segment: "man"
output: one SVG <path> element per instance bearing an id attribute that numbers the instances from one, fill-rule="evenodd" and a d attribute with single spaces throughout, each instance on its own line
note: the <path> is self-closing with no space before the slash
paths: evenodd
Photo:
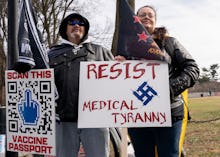
<path id="1" fill-rule="evenodd" d="M 88 33 L 90 25 L 87 19 L 81 15 L 76 13 L 73 13 L 64 18 L 60 25 L 59 32 L 62 38 L 62 43 L 51 48 L 48 54 L 49 56 L 49 63 L 51 68 L 54 68 L 55 76 L 55 82 L 58 91 L 59 97 L 57 101 L 56 113 L 57 113 L 59 118 L 58 120 L 56 133 L 57 135 L 56 139 L 57 141 L 57 157 L 77 157 L 80 145 L 82 143 L 87 157 L 109 157 L 109 132 L 107 128 L 93 128 L 81 129 L 77 128 L 78 110 L 79 79 L 80 61 L 102 61 L 113 60 L 113 55 L 109 51 L 102 47 L 94 44 L 89 41 L 88 37 Z"/>

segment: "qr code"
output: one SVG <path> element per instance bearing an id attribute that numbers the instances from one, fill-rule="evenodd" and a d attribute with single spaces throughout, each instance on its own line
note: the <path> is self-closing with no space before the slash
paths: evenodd
<path id="1" fill-rule="evenodd" d="M 23 80 L 17 81 L 10 81 L 6 82 L 7 84 L 7 119 L 8 131 L 21 134 L 26 133 L 42 135 L 52 135 L 54 134 L 52 125 L 53 121 L 54 107 L 54 103 L 53 98 L 51 93 L 53 89 L 52 86 L 51 81 L 33 79 L 35 80 L 21 81 Z"/>

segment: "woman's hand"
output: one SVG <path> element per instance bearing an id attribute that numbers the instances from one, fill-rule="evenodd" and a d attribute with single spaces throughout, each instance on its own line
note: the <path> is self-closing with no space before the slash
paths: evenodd
<path id="1" fill-rule="evenodd" d="M 123 56 L 117 55 L 119 56 L 115 56 L 114 60 L 119 61 L 125 61 L 127 59 Z"/>

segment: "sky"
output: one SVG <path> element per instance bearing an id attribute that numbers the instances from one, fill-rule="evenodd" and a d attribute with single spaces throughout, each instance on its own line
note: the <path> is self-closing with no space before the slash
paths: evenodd
<path id="1" fill-rule="evenodd" d="M 168 29 L 169 35 L 177 38 L 180 42 L 190 53 L 196 61 L 201 69 L 204 67 L 209 68 L 213 64 L 220 64 L 220 50 L 219 46 L 220 42 L 220 5 L 219 0 L 162 0 L 136 0 L 135 5 L 135 11 L 142 6 L 147 5 L 152 5 L 157 11 L 157 26 L 164 26 Z M 91 20 L 91 30 L 95 28 L 92 28 L 93 23 L 100 23 L 100 26 L 104 25 L 106 22 L 110 23 L 114 23 L 115 17 L 115 6 L 116 0 L 110 0 L 108 1 L 104 0 L 100 0 L 100 9 L 96 10 L 100 12 L 96 15 L 92 14 L 90 15 L 93 16 L 93 20 Z M 113 34 L 114 29 L 112 29 Z"/>

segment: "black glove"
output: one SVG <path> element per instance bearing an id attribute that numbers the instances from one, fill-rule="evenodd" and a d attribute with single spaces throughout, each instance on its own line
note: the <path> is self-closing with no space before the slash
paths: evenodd
<path id="1" fill-rule="evenodd" d="M 170 78 L 170 96 L 173 97 L 177 96 L 183 92 L 183 91 L 191 86 L 191 78 L 186 74 L 182 74 L 182 75 L 175 78 Z"/>
<path id="2" fill-rule="evenodd" d="M 26 63 L 17 62 L 14 67 L 13 69 L 19 73 L 24 73 L 30 70 L 32 69 L 30 68 L 32 68 L 30 64 Z"/>

